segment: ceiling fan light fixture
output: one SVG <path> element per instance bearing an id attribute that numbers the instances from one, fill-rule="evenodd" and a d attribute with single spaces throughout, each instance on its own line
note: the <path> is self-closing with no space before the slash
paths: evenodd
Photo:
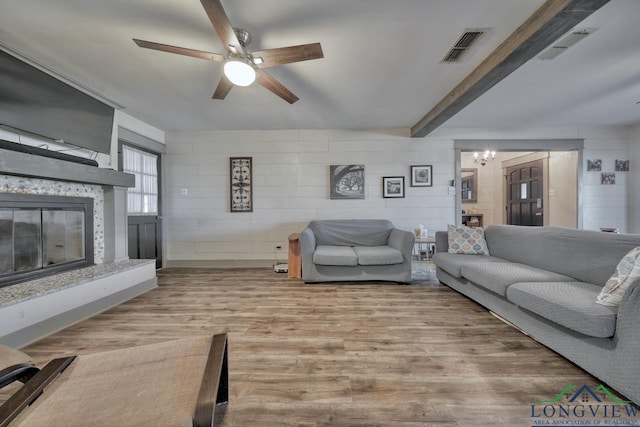
<path id="1" fill-rule="evenodd" d="M 234 85 L 244 87 L 251 85 L 256 80 L 256 73 L 253 67 L 245 61 L 239 58 L 231 58 L 224 63 L 224 74 Z"/>

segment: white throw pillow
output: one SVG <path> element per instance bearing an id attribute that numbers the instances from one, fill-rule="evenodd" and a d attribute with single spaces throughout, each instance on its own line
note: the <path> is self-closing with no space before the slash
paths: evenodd
<path id="1" fill-rule="evenodd" d="M 603 305 L 616 307 L 620 305 L 624 294 L 632 282 L 636 279 L 640 277 L 640 247 L 636 247 L 626 254 L 618 264 L 614 273 L 608 280 L 598 296 L 596 303 Z"/>
<path id="2" fill-rule="evenodd" d="M 483 229 L 479 227 L 465 227 L 467 226 L 456 227 L 452 225 L 448 225 L 448 252 L 455 254 L 464 254 L 489 255 L 489 252 L 485 238 Z"/>

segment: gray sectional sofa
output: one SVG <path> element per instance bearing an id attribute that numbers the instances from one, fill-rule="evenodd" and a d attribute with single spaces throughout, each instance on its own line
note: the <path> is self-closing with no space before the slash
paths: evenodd
<path id="1" fill-rule="evenodd" d="M 411 256 L 415 240 L 414 233 L 397 229 L 387 220 L 318 220 L 310 222 L 299 238 L 302 261 L 302 277 L 305 283 L 345 281 L 389 281 L 405 283 L 411 283 Z"/>
<path id="2" fill-rule="evenodd" d="M 636 403 L 640 403 L 640 300 L 640 279 L 633 282 L 625 294 L 619 308 L 604 306 L 595 303 L 597 295 L 615 270 L 618 263 L 631 249 L 640 246 L 640 235 L 627 235 L 554 227 L 525 227 L 497 225 L 486 227 L 485 236 L 490 255 L 469 255 L 448 253 L 448 232 L 436 232 L 436 252 L 434 258 L 438 280 L 477 302 L 512 323 L 530 336 L 568 359 Z"/>

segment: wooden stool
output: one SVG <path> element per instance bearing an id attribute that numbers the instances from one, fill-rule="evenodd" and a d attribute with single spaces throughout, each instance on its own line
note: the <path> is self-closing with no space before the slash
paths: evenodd
<path id="1" fill-rule="evenodd" d="M 197 337 L 98 353 L 54 359 L 32 378 L 0 407 L 0 426 L 62 426 L 70 427 L 91 426 L 212 426 L 216 404 L 228 402 L 227 337 L 225 333 L 210 337 Z"/>

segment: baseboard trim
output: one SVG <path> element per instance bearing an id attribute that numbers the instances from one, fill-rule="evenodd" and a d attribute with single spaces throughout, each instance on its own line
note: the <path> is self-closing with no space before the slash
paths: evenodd
<path id="1" fill-rule="evenodd" d="M 144 293 L 156 287 L 157 287 L 157 278 L 147 280 L 115 293 L 65 312 L 54 316 L 44 321 L 29 326 L 4 336 L 0 338 L 0 343 L 13 348 L 21 348 L 26 346 L 45 337 L 86 319 Z"/>
<path id="2" fill-rule="evenodd" d="M 164 267 L 201 268 L 271 268 L 277 263 L 273 260 L 168 260 L 164 263 Z"/>

